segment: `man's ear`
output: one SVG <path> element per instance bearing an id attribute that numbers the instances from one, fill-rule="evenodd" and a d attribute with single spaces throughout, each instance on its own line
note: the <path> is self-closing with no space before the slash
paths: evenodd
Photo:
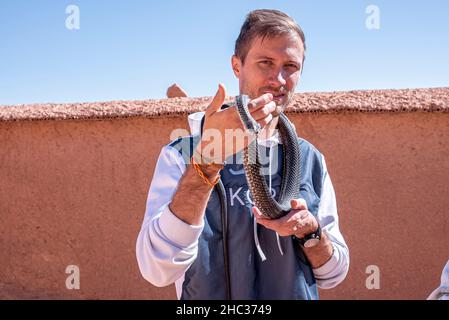
<path id="1" fill-rule="evenodd" d="M 236 77 L 239 78 L 240 76 L 240 72 L 242 64 L 240 58 L 235 55 L 233 55 L 231 60 L 232 68 Z"/>

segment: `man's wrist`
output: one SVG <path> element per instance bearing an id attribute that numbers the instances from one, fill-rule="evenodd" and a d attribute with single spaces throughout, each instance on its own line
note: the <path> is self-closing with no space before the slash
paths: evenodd
<path id="1" fill-rule="evenodd" d="M 323 231 L 321 238 L 319 242 L 316 246 L 308 248 L 302 247 L 303 250 L 313 269 L 318 268 L 322 266 L 328 262 L 332 257 L 334 253 L 334 247 L 332 243 Z"/>
<path id="2" fill-rule="evenodd" d="M 218 169 L 211 165 L 212 164 L 200 166 L 196 161 L 192 155 L 190 163 L 193 167 L 198 175 L 204 183 L 213 188 L 219 181 L 220 180 L 220 176 L 219 171 L 215 170 Z"/>
<path id="3" fill-rule="evenodd" d="M 294 235 L 294 239 L 296 239 L 301 246 L 304 247 L 308 248 L 316 246 L 320 242 L 322 233 L 320 225 L 317 222 L 317 226 L 313 232 L 310 232 L 304 235 L 305 234 L 298 235 Z"/>
<path id="4" fill-rule="evenodd" d="M 198 163 L 199 166 L 204 173 L 211 177 L 212 175 L 212 177 L 218 174 L 224 167 L 224 165 L 216 164 L 210 164 Z"/>
<path id="5" fill-rule="evenodd" d="M 193 159 L 199 166 L 203 172 L 210 176 L 214 176 L 218 174 L 220 170 L 224 168 L 224 163 L 218 163 L 214 161 L 216 160 L 207 157 L 202 154 L 198 149 L 195 149 L 192 157 Z"/>

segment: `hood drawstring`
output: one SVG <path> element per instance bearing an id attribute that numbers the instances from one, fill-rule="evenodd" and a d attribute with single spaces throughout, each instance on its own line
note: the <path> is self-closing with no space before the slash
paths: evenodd
<path id="1" fill-rule="evenodd" d="M 272 149 L 270 144 L 270 147 L 269 152 L 270 156 L 269 161 L 270 159 L 269 166 L 269 172 L 270 176 L 269 181 L 269 185 L 270 193 L 272 190 L 271 186 L 272 176 L 271 168 L 272 158 Z M 281 255 L 284 255 L 282 247 L 280 240 L 279 234 L 276 232 L 277 243 L 279 251 Z"/>
<path id="2" fill-rule="evenodd" d="M 263 252 L 259 242 L 257 231 L 257 224 L 256 219 L 257 218 L 253 217 L 253 227 L 254 239 L 256 247 L 258 251 L 260 257 L 262 261 L 265 261 L 266 259 L 266 257 Z"/>
<path id="3" fill-rule="evenodd" d="M 262 261 L 266 261 L 266 257 L 263 252 L 259 242 L 257 230 L 257 224 L 256 219 L 257 218 L 253 217 L 253 221 L 254 223 L 253 227 L 254 237 L 255 244 Z M 272 189 L 272 170 L 271 165 L 273 157 L 272 150 L 273 150 L 271 144 L 269 144 L 269 189 L 271 194 L 273 194 Z M 280 235 L 276 232 L 277 243 L 279 251 L 280 251 L 281 255 L 284 255 L 282 247 L 279 236 Z"/>

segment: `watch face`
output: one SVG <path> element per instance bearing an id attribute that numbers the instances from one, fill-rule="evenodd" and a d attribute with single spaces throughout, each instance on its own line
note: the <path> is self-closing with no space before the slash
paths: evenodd
<path id="1" fill-rule="evenodd" d="M 316 246 L 320 241 L 320 239 L 313 238 L 308 240 L 304 243 L 304 247 L 309 248 Z"/>

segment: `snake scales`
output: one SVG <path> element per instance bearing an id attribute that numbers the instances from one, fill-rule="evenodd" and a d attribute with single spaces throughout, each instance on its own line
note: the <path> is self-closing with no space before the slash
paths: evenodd
<path id="1" fill-rule="evenodd" d="M 272 196 L 266 181 L 260 162 L 261 157 L 256 138 L 243 150 L 243 165 L 249 188 L 251 193 L 256 207 L 266 216 L 272 219 L 277 219 L 287 214 L 291 209 L 290 201 L 299 197 L 301 169 L 300 156 L 300 147 L 296 132 L 294 127 L 284 113 L 280 113 L 279 117 L 278 128 L 283 150 L 282 173 L 282 179 L 280 192 L 277 202 Z M 261 130 L 260 125 L 251 117 L 248 107 L 249 97 L 245 95 L 240 95 L 236 97 L 236 107 L 246 130 L 256 134 Z"/>

